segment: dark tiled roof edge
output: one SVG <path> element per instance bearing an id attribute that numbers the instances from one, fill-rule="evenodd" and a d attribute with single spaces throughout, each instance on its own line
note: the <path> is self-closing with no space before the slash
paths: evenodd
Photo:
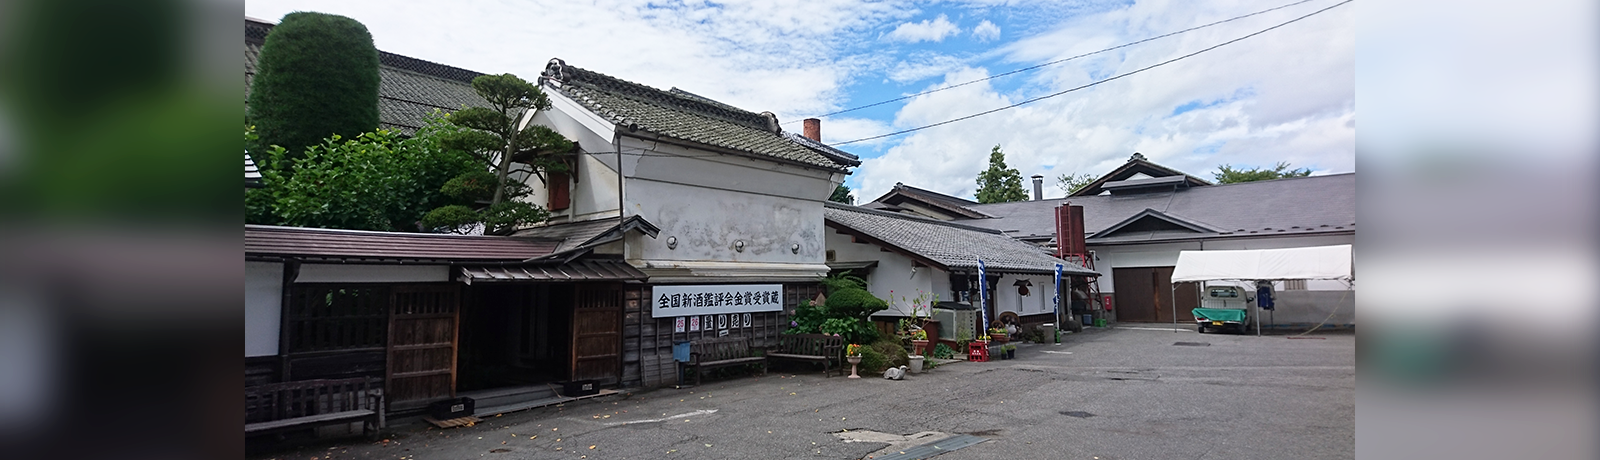
<path id="1" fill-rule="evenodd" d="M 659 90 L 653 87 L 569 65 L 555 58 L 540 77 L 564 84 L 588 86 L 603 91 L 674 109 L 712 117 L 751 128 L 775 132 L 777 128 L 775 118 L 770 119 L 765 115 L 740 109 L 680 90 L 676 92 Z"/>
<path id="2" fill-rule="evenodd" d="M 828 201 L 824 203 L 825 207 L 829 207 L 841 210 L 900 219 L 922 223 L 938 225 L 965 230 L 1005 236 L 1004 231 L 966 225 L 952 222 L 899 213 L 888 212 L 835 202 Z"/>

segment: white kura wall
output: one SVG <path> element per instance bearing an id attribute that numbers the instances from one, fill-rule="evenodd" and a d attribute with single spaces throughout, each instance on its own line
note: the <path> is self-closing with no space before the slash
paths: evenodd
<path id="1" fill-rule="evenodd" d="M 824 264 L 823 204 L 842 175 L 829 171 L 779 163 L 760 159 L 690 149 L 659 142 L 622 137 L 623 150 L 645 152 L 623 158 L 625 215 L 639 215 L 660 228 L 658 237 L 638 239 L 638 248 L 630 247 L 630 258 L 654 261 L 721 262 L 818 265 Z M 737 240 L 744 243 L 743 251 L 736 249 Z M 669 239 L 676 239 L 676 247 L 669 247 Z"/>
<path id="2" fill-rule="evenodd" d="M 878 316 L 910 316 L 910 301 L 926 291 L 930 298 L 937 293 L 941 300 L 950 300 L 948 273 L 932 267 L 918 267 L 913 274 L 913 260 L 901 254 L 881 251 L 877 245 L 866 243 L 854 243 L 849 235 L 843 235 L 829 229 L 826 236 L 827 249 L 834 251 L 835 262 L 856 262 L 877 261 L 878 265 L 867 278 L 869 291 L 875 296 L 890 302 L 891 308 L 874 314 Z"/>
<path id="3" fill-rule="evenodd" d="M 247 261 L 245 269 L 245 357 L 278 355 L 279 350 L 283 271 L 283 264 L 275 262 L 253 262 Z"/>
<path id="4" fill-rule="evenodd" d="M 578 156 L 577 168 L 569 184 L 571 201 L 569 209 L 552 212 L 551 223 L 589 220 L 616 216 L 620 205 L 619 156 L 614 144 L 613 124 L 594 116 L 560 94 L 549 92 L 553 108 L 538 112 L 526 120 L 524 125 L 535 124 L 547 126 L 569 139 L 578 143 L 583 153 Z M 539 177 L 535 176 L 524 180 L 534 191 L 524 200 L 543 207 L 548 204 L 548 188 Z"/>

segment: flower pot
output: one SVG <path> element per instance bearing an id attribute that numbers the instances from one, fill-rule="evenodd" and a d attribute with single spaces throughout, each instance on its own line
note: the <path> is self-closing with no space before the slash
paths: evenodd
<path id="1" fill-rule="evenodd" d="M 1004 343 L 1008 342 L 1008 335 L 1004 333 L 995 334 L 991 333 L 990 335 L 991 341 L 998 343 Z"/>
<path id="2" fill-rule="evenodd" d="M 920 355 L 911 355 L 907 357 L 909 361 L 908 371 L 913 374 L 921 374 L 925 357 Z"/>
<path id="3" fill-rule="evenodd" d="M 1004 353 L 1004 359 L 1014 359 L 1015 357 L 1015 349 L 1011 349 L 1009 350 L 1005 350 Z"/>
<path id="4" fill-rule="evenodd" d="M 913 355 L 927 355 L 930 351 L 928 348 L 929 340 L 917 340 L 913 339 L 911 341 L 913 345 Z"/>
<path id="5" fill-rule="evenodd" d="M 857 371 L 857 365 L 861 362 L 862 358 L 861 356 L 848 356 L 847 360 L 852 366 L 852 373 L 846 378 L 858 379 L 860 378 Z"/>

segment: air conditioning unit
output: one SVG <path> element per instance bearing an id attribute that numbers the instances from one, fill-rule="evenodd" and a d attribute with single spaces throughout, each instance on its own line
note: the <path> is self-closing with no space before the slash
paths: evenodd
<path id="1" fill-rule="evenodd" d="M 959 340 L 962 336 L 961 332 L 966 331 L 965 338 L 970 341 L 977 337 L 977 311 L 973 306 L 959 302 L 940 302 L 938 307 L 933 309 L 932 318 L 940 322 L 939 338 L 947 340 Z"/>

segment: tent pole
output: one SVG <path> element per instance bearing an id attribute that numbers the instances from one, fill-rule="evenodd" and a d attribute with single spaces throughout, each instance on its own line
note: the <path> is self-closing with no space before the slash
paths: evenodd
<path id="1" fill-rule="evenodd" d="M 1175 310 L 1175 284 L 1171 283 L 1169 278 L 1169 289 L 1170 293 L 1169 298 L 1169 305 L 1172 311 L 1172 319 L 1175 333 L 1178 331 Z"/>

